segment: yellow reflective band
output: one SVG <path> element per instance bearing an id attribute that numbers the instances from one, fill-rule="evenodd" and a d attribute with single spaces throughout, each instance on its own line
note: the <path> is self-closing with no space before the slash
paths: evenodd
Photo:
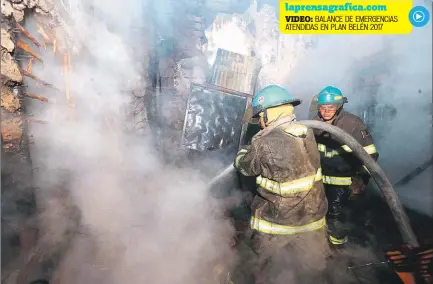
<path id="1" fill-rule="evenodd" d="M 284 129 L 285 132 L 299 137 L 300 136 L 307 135 L 308 131 L 308 128 L 306 126 L 300 125 L 295 125 L 297 126 L 292 126 Z"/>
<path id="2" fill-rule="evenodd" d="M 370 173 L 368 169 L 365 165 L 361 166 L 366 170 L 369 175 Z"/>
<path id="3" fill-rule="evenodd" d="M 323 169 L 319 168 L 316 174 L 298 179 L 289 182 L 281 183 L 259 176 L 256 179 L 256 183 L 261 187 L 269 191 L 284 197 L 292 195 L 297 193 L 306 191 L 310 190 L 313 186 L 315 182 L 322 180 L 322 170 Z"/>
<path id="4" fill-rule="evenodd" d="M 251 217 L 250 224 L 251 228 L 264 233 L 278 235 L 291 235 L 306 232 L 312 231 L 320 229 L 326 225 L 326 220 L 323 218 L 317 221 L 310 223 L 306 225 L 298 226 L 289 226 L 276 224 L 265 220 L 254 217 Z"/>
<path id="5" fill-rule="evenodd" d="M 340 146 L 347 152 L 352 152 L 352 149 L 350 148 L 348 147 L 350 146 L 344 145 Z"/>
<path id="6" fill-rule="evenodd" d="M 239 166 L 240 159 L 245 156 L 245 155 L 248 151 L 245 149 L 241 149 L 238 153 L 235 159 L 235 167 L 238 168 Z"/>
<path id="7" fill-rule="evenodd" d="M 339 152 L 335 150 L 329 151 L 327 151 L 326 145 L 322 144 L 317 144 L 318 146 L 318 150 L 323 153 L 326 158 L 330 158 L 335 156 L 340 154 L 339 153 Z"/>
<path id="8" fill-rule="evenodd" d="M 338 151 L 334 150 L 327 152 L 325 152 L 325 157 L 330 158 L 331 158 L 340 154 Z"/>
<path id="9" fill-rule="evenodd" d="M 337 245 L 341 245 L 347 242 L 348 239 L 347 236 L 342 239 L 339 239 L 334 237 L 330 235 L 329 234 L 329 239 L 332 244 Z"/>
<path id="10" fill-rule="evenodd" d="M 321 152 L 326 152 L 326 146 L 323 144 L 319 144 L 318 142 L 317 147 L 318 145 L 318 150 Z"/>
<path id="11" fill-rule="evenodd" d="M 377 152 L 376 148 L 374 144 L 370 144 L 370 145 L 364 147 L 364 149 L 367 153 L 371 155 L 372 154 L 377 153 Z"/>
<path id="12" fill-rule="evenodd" d="M 352 180 L 351 177 L 343 177 L 327 176 L 323 176 L 323 182 L 324 184 L 339 185 L 350 185 L 352 184 Z"/>
<path id="13" fill-rule="evenodd" d="M 339 150 L 335 150 L 327 151 L 327 149 L 325 145 L 323 144 L 318 144 L 318 150 L 323 153 L 325 157 L 330 158 L 341 154 L 345 152 L 352 152 L 352 150 L 349 146 L 345 145 L 342 145 L 341 148 L 345 151 Z M 374 144 L 370 144 L 370 145 L 363 147 L 366 152 L 371 155 L 371 154 L 378 153 Z"/>
<path id="14" fill-rule="evenodd" d="M 374 144 L 370 144 L 370 145 L 363 147 L 365 151 L 369 154 L 373 154 L 378 152 L 377 151 L 376 148 Z M 342 145 L 341 147 L 347 152 L 352 152 L 352 149 L 350 148 L 346 145 Z"/>

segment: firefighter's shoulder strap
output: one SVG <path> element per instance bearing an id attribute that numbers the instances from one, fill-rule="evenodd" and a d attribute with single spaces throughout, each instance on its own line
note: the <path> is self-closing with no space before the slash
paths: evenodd
<path id="1" fill-rule="evenodd" d="M 252 139 L 252 141 L 253 141 L 261 137 L 263 137 L 267 135 L 277 128 L 283 128 L 287 125 L 289 125 L 297 118 L 293 115 L 289 115 L 289 116 L 284 117 L 272 123 L 262 130 L 257 133 Z"/>
<path id="2" fill-rule="evenodd" d="M 301 138 L 306 138 L 308 133 L 308 128 L 305 126 L 304 125 L 293 122 L 283 128 L 283 131 L 287 134 L 294 137 Z"/>

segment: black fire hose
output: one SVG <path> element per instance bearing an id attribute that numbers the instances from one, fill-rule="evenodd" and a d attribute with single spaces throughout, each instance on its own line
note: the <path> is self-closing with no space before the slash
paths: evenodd
<path id="1" fill-rule="evenodd" d="M 389 207 L 398 226 L 400 232 L 405 243 L 413 247 L 418 247 L 419 244 L 410 224 L 409 220 L 399 199 L 390 182 L 382 169 L 375 160 L 373 160 L 367 152 L 363 148 L 353 137 L 337 127 L 320 121 L 306 120 L 297 122 L 309 127 L 326 131 L 333 135 L 343 143 L 352 149 L 354 154 L 360 159 L 367 168 L 371 176 L 377 184 L 381 191 Z M 212 188 L 218 184 L 223 182 L 231 177 L 235 169 L 232 164 L 221 173 L 210 181 L 211 182 L 207 185 Z"/>
<path id="2" fill-rule="evenodd" d="M 389 207 L 398 226 L 400 232 L 403 238 L 403 241 L 413 247 L 418 247 L 419 244 L 410 224 L 409 220 L 399 199 L 392 185 L 384 172 L 377 162 L 373 159 L 370 156 L 357 141 L 353 137 L 337 127 L 320 121 L 306 120 L 297 122 L 309 127 L 319 129 L 328 132 L 352 149 L 353 153 L 360 159 L 367 168 L 370 174 L 380 189 Z"/>

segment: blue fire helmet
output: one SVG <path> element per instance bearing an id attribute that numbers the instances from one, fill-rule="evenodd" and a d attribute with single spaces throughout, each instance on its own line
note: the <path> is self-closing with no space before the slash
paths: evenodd
<path id="1" fill-rule="evenodd" d="M 287 90 L 281 87 L 275 85 L 271 85 L 266 87 L 254 96 L 252 103 L 252 112 L 253 117 L 257 117 L 259 113 L 263 111 L 268 108 L 275 107 L 280 105 L 289 104 L 296 106 L 302 103 L 302 101 L 298 99 L 293 98 Z"/>
<path id="2" fill-rule="evenodd" d="M 328 86 L 321 90 L 318 96 L 317 103 L 318 105 L 335 104 L 342 104 L 346 102 L 340 89 L 337 88 L 332 86 Z"/>

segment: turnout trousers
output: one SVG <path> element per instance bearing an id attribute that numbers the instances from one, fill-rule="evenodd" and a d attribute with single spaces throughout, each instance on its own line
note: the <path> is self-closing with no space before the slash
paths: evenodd
<path id="1" fill-rule="evenodd" d="M 348 235 L 364 242 L 368 240 L 368 233 L 374 233 L 372 225 L 372 217 L 371 212 L 367 210 L 369 201 L 368 194 L 366 192 L 356 195 L 351 195 L 351 187 L 349 186 L 324 184 L 326 194 L 328 201 L 327 223 L 328 229 L 329 241 L 334 245 L 342 245 L 348 241 Z"/>
<path id="2" fill-rule="evenodd" d="M 351 192 L 350 186 L 336 185 L 324 184 L 325 188 L 326 196 L 328 200 L 327 224 L 328 228 L 329 240 L 332 244 L 337 245 L 341 245 L 347 242 L 348 227 L 347 224 L 347 208 L 349 201 L 350 192 Z"/>
<path id="3" fill-rule="evenodd" d="M 326 228 L 321 228 L 319 230 L 291 235 L 275 235 L 262 233 L 254 230 L 248 243 L 252 251 L 251 255 L 247 258 L 243 257 L 248 267 L 243 269 L 248 269 L 250 275 L 249 280 L 245 280 L 238 282 L 234 281 L 235 284 L 247 283 L 262 284 L 284 284 L 291 283 L 318 284 L 327 283 L 325 276 L 327 259 L 330 255 L 330 251 L 327 239 Z"/>

